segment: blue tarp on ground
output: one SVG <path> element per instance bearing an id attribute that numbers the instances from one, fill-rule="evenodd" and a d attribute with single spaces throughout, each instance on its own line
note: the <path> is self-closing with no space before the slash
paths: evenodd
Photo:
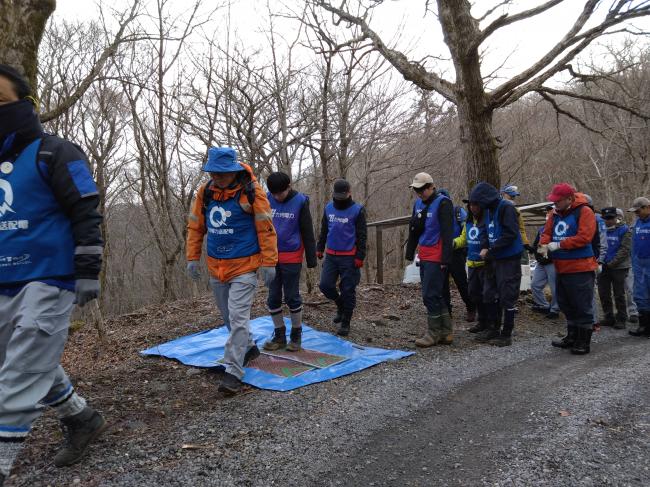
<path id="1" fill-rule="evenodd" d="M 246 368 L 243 382 L 259 388 L 277 391 L 287 391 L 311 384 L 329 380 L 356 372 L 388 360 L 397 360 L 413 354 L 413 352 L 366 347 L 349 342 L 327 333 L 317 331 L 303 324 L 302 344 L 304 348 L 347 357 L 346 361 L 326 368 L 309 371 L 296 377 L 286 378 L 276 376 L 256 369 Z M 177 360 L 184 364 L 197 367 L 216 367 L 224 354 L 224 347 L 228 337 L 228 331 L 224 326 L 180 338 L 142 351 L 142 355 L 155 355 Z M 273 332 L 273 324 L 270 316 L 251 319 L 250 326 L 254 340 L 260 348 Z M 287 321 L 287 327 L 291 324 Z"/>

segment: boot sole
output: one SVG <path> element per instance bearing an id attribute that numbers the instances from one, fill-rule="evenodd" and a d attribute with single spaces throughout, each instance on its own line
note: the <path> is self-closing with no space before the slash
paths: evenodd
<path id="1" fill-rule="evenodd" d="M 267 351 L 274 351 L 288 349 L 287 344 L 284 344 L 276 347 L 276 346 L 269 347 L 265 344 L 262 348 Z"/>
<path id="2" fill-rule="evenodd" d="M 103 433 L 110 427 L 110 424 L 104 419 L 103 423 L 92 435 L 84 448 L 78 456 L 69 462 L 61 463 L 54 462 L 54 465 L 59 468 L 64 467 L 70 466 L 80 462 L 87 453 L 90 445 Z"/>

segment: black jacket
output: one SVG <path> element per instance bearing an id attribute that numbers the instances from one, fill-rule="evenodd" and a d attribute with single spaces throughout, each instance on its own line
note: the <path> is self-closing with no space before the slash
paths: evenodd
<path id="1" fill-rule="evenodd" d="M 453 226 L 454 212 L 453 203 L 448 199 L 444 199 L 440 204 L 438 208 L 438 220 L 440 227 L 440 239 L 442 243 L 442 248 L 441 265 L 447 265 L 451 263 L 453 251 L 453 234 L 454 230 Z M 418 245 L 419 239 L 424 230 L 424 226 L 416 223 L 416 213 L 414 207 L 411 223 L 409 226 L 409 234 L 405 254 L 405 258 L 410 261 L 414 260 L 415 251 Z M 435 192 L 428 200 L 424 201 L 425 204 L 430 204 L 439 195 Z"/>
<path id="2" fill-rule="evenodd" d="M 367 220 L 365 208 L 362 206 L 356 220 L 355 230 L 356 238 L 356 253 L 355 258 L 362 260 L 365 260 L 367 249 Z M 324 209 L 321 221 L 321 228 L 317 245 L 318 252 L 324 252 L 326 245 L 329 227 L 327 217 Z M 350 198 L 347 200 L 342 201 L 338 200 L 333 200 L 334 206 L 338 209 L 345 209 L 351 207 L 355 202 Z"/>

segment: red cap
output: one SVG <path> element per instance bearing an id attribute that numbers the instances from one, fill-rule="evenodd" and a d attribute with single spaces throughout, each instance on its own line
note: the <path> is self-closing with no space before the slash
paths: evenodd
<path id="1" fill-rule="evenodd" d="M 561 183 L 553 186 L 551 193 L 547 196 L 547 200 L 555 203 L 560 200 L 574 195 L 576 191 L 570 184 L 566 183 Z"/>

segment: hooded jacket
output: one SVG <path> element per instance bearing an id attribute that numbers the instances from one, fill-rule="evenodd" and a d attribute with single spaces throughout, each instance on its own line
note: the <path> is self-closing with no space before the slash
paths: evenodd
<path id="1" fill-rule="evenodd" d="M 609 269 L 629 269 L 631 266 L 631 257 L 632 235 L 631 231 L 628 227 L 620 240 L 620 246 L 609 262 L 605 264 Z M 615 226 L 606 228 L 609 236 L 609 232 L 626 226 L 624 222 L 617 222 Z"/>
<path id="2" fill-rule="evenodd" d="M 490 245 L 487 259 L 504 250 L 516 243 L 520 236 L 519 216 L 514 205 L 510 204 L 505 204 L 500 211 L 501 236 L 494 243 Z M 501 197 L 498 190 L 489 183 L 481 182 L 476 185 L 472 190 L 470 194 L 469 200 L 477 203 L 483 210 L 495 211 L 501 201 Z M 484 211 L 484 218 L 487 218 L 487 213 Z"/>
<path id="3" fill-rule="evenodd" d="M 574 201 L 568 209 L 562 212 L 553 211 L 554 214 L 565 216 L 574 211 L 579 212 L 579 218 L 578 227 L 576 235 L 566 238 L 560 242 L 560 248 L 566 250 L 579 249 L 586 246 L 591 246 L 597 228 L 596 219 L 594 213 L 588 206 L 588 201 L 583 193 L 576 193 Z M 553 260 L 557 273 L 562 274 L 595 271 L 598 267 L 596 257 L 590 257 L 571 259 L 555 259 Z M 553 235 L 554 220 L 551 216 L 547 221 L 540 239 L 540 244 L 545 245 L 551 242 Z"/>
<path id="4" fill-rule="evenodd" d="M 208 268 L 211 276 L 222 282 L 227 282 L 240 275 L 256 271 L 259 267 L 264 266 L 274 267 L 278 261 L 277 242 L 277 236 L 273 225 L 271 208 L 265 192 L 258 183 L 250 166 L 242 163 L 248 177 L 254 182 L 255 192 L 255 199 L 252 208 L 244 191 L 240 194 L 239 203 L 244 212 L 254 214 L 254 219 L 260 251 L 250 256 L 230 259 L 220 259 L 207 256 Z M 203 239 L 207 231 L 203 209 L 203 199 L 206 185 L 213 183 L 211 181 L 201 185 L 192 206 L 187 227 L 187 234 L 186 257 L 188 261 L 200 260 L 202 252 Z M 245 186 L 239 181 L 231 187 L 222 190 L 215 186 L 211 187 L 214 200 L 224 201 L 234 197 Z"/>

